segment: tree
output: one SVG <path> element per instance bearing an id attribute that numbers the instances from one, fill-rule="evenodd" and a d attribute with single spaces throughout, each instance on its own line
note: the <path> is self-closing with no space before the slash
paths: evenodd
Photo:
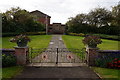
<path id="1" fill-rule="evenodd" d="M 112 24 L 118 26 L 120 26 L 120 4 L 119 4 L 116 6 L 112 7 L 112 12 L 113 20 Z"/>
<path id="2" fill-rule="evenodd" d="M 72 17 L 68 19 L 70 20 L 66 23 L 68 31 L 68 32 L 79 33 L 89 33 L 87 32 L 93 33 L 95 30 L 96 32 L 95 28 L 87 24 L 89 23 L 88 20 L 88 16 L 85 14 L 78 14 L 76 17 Z"/>
<path id="3" fill-rule="evenodd" d="M 15 32 L 19 33 L 26 32 L 33 32 L 40 31 L 44 29 L 44 26 L 40 23 L 36 21 L 35 20 L 36 17 L 30 14 L 27 10 L 23 9 L 21 9 L 18 7 L 16 8 L 12 8 L 4 13 L 3 13 L 2 17 L 3 15 L 2 19 L 3 17 L 3 24 L 2 22 L 3 26 L 3 32 Z"/>
<path id="4" fill-rule="evenodd" d="M 104 8 L 95 8 L 95 9 L 90 11 L 88 15 L 89 17 L 88 16 L 89 22 L 90 24 L 96 26 L 96 27 L 109 26 L 109 24 L 111 21 L 112 16 L 110 11 Z"/>

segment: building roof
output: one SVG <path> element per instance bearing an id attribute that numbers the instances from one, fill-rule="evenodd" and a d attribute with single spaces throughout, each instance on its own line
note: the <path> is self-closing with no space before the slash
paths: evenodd
<path id="1" fill-rule="evenodd" d="M 52 26 L 55 24 L 60 24 L 61 26 L 65 26 L 65 24 L 58 23 L 54 23 L 49 25 Z"/>
<path id="2" fill-rule="evenodd" d="M 36 13 L 36 12 L 44 15 L 50 18 L 52 17 L 38 10 L 36 10 L 29 13 Z"/>

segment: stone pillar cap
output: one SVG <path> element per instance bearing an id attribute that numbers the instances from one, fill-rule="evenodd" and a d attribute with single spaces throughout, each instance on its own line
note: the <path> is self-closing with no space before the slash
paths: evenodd
<path id="1" fill-rule="evenodd" d="M 28 48 L 28 46 L 22 47 L 14 46 L 14 48 Z"/>
<path id="2" fill-rule="evenodd" d="M 98 47 L 94 48 L 88 47 L 88 49 L 100 49 Z"/>

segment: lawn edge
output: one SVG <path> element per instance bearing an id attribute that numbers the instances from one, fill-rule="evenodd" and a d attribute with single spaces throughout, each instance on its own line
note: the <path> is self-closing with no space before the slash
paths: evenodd
<path id="1" fill-rule="evenodd" d="M 100 77 L 100 79 L 103 79 L 103 77 L 93 69 L 92 68 L 90 65 L 90 69 L 94 71 L 92 72 L 95 72 L 98 77 Z"/>
<path id="2" fill-rule="evenodd" d="M 19 71 L 16 71 L 16 73 L 13 73 L 15 74 L 9 77 L 3 77 L 3 71 L 2 74 L 2 80 L 7 80 L 15 78 L 17 75 L 21 74 L 25 67 L 26 66 L 19 66 L 17 67 L 21 67 Z M 15 67 L 14 65 L 13 67 Z"/>

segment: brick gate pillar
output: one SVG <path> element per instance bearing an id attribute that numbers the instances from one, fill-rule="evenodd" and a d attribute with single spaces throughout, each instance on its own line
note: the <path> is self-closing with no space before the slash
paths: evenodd
<path id="1" fill-rule="evenodd" d="M 14 47 L 15 49 L 15 55 L 17 59 L 17 64 L 20 65 L 25 65 L 27 62 L 27 57 L 29 50 L 29 48 L 27 47 Z"/>
<path id="2" fill-rule="evenodd" d="M 97 51 L 99 48 L 86 48 L 87 54 L 86 59 L 87 57 L 87 64 L 90 66 L 95 66 L 95 60 L 97 57 L 98 56 Z"/>

